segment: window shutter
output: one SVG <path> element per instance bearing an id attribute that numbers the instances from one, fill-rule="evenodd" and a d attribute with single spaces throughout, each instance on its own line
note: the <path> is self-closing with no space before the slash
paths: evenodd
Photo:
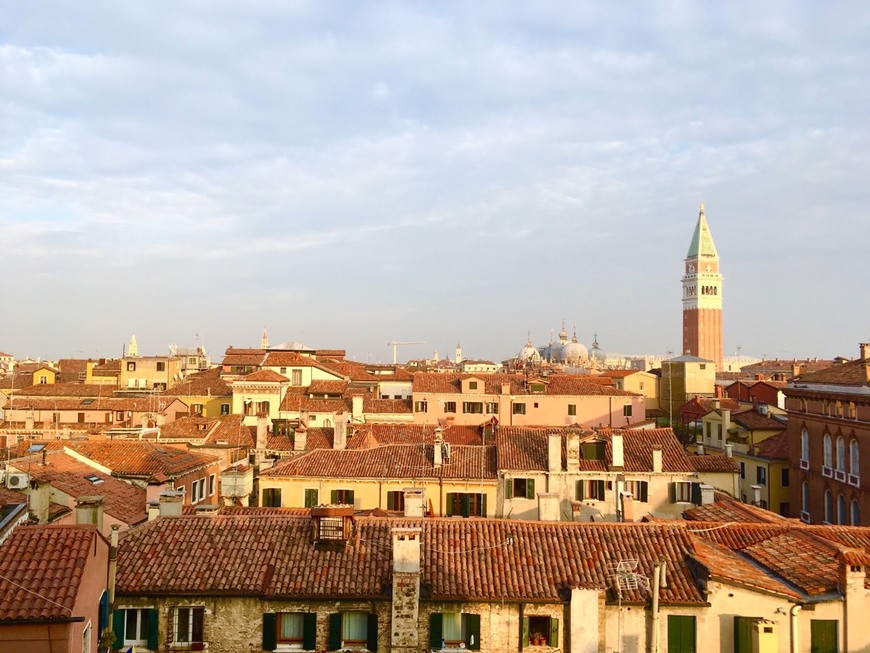
<path id="1" fill-rule="evenodd" d="M 521 649 L 529 646 L 530 642 L 529 640 L 530 636 L 530 621 L 528 617 L 524 617 L 522 621 L 522 631 L 520 645 Z"/>
<path id="2" fill-rule="evenodd" d="M 100 598 L 99 609 L 99 618 L 98 622 L 99 626 L 99 633 L 102 633 L 109 624 L 109 611 L 108 592 L 104 590 Z"/>
<path id="3" fill-rule="evenodd" d="M 264 613 L 262 619 L 262 649 L 268 651 L 272 651 L 276 649 L 277 645 L 277 615 L 274 613 Z"/>
<path id="4" fill-rule="evenodd" d="M 671 503 L 676 503 L 676 482 L 669 482 L 669 497 Z"/>
<path id="5" fill-rule="evenodd" d="M 513 492 L 513 480 L 508 477 L 505 481 L 505 499 L 512 499 L 514 495 Z"/>
<path id="6" fill-rule="evenodd" d="M 454 493 L 446 493 L 446 516 L 453 516 L 453 501 Z"/>
<path id="7" fill-rule="evenodd" d="M 122 647 L 124 642 L 125 624 L 125 610 L 115 610 L 113 614 L 113 629 L 115 636 L 115 640 L 112 646 L 112 650 L 120 650 Z"/>
<path id="8" fill-rule="evenodd" d="M 481 517 L 487 517 L 487 494 L 480 494 L 481 500 Z"/>
<path id="9" fill-rule="evenodd" d="M 578 480 L 576 483 L 576 500 L 580 501 L 584 500 L 584 481 Z"/>
<path id="10" fill-rule="evenodd" d="M 340 649 L 342 645 L 342 617 L 341 613 L 330 613 L 328 619 L 328 649 L 332 651 Z"/>
<path id="11" fill-rule="evenodd" d="M 597 497 L 599 500 L 603 500 L 605 496 L 605 491 L 604 480 L 596 480 L 597 488 Z"/>
<path id="12" fill-rule="evenodd" d="M 528 479 L 526 485 L 526 498 L 531 499 L 535 499 L 535 483 L 534 479 Z"/>
<path id="13" fill-rule="evenodd" d="M 469 498 L 468 493 L 463 493 L 459 496 L 461 496 L 461 514 L 464 518 L 469 516 Z"/>
<path id="14" fill-rule="evenodd" d="M 701 494 L 700 483 L 691 483 L 691 499 L 692 503 L 700 505 L 701 503 Z"/>
<path id="15" fill-rule="evenodd" d="M 350 489 L 347 493 L 347 495 L 348 503 L 353 506 L 354 504 L 354 491 Z"/>
<path id="16" fill-rule="evenodd" d="M 443 621 L 443 617 L 441 613 L 430 613 L 430 625 L 429 648 L 432 649 L 442 649 L 442 634 L 443 630 L 442 625 Z"/>
<path id="17" fill-rule="evenodd" d="M 332 490 L 330 494 L 330 503 L 335 505 L 338 501 L 338 497 L 337 490 Z"/>
<path id="18" fill-rule="evenodd" d="M 158 629 L 159 613 L 157 609 L 147 609 L 148 618 L 147 643 L 149 649 L 157 650 L 159 645 L 159 633 Z"/>
<path id="19" fill-rule="evenodd" d="M 558 647 L 559 637 L 559 618 L 551 618 L 550 621 L 549 646 L 552 647 Z"/>
<path id="20" fill-rule="evenodd" d="M 463 615 L 466 619 L 468 638 L 466 644 L 470 650 L 480 650 L 480 615 L 474 614 Z"/>
<path id="21" fill-rule="evenodd" d="M 369 651 L 378 651 L 378 621 L 377 614 L 371 613 L 367 615 L 367 647 Z"/>
<path id="22" fill-rule="evenodd" d="M 644 503 L 648 502 L 648 481 L 641 481 L 639 485 L 639 493 L 640 495 L 639 500 Z"/>
<path id="23" fill-rule="evenodd" d="M 316 644 L 317 626 L 316 624 L 317 614 L 312 612 L 303 614 L 303 648 L 306 650 L 316 650 Z"/>

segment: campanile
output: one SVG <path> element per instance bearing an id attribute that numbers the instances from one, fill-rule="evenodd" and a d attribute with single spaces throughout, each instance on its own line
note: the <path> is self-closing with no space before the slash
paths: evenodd
<path id="1" fill-rule="evenodd" d="M 704 205 L 701 204 L 697 223 L 685 262 L 684 275 L 682 279 L 683 293 L 683 353 L 714 361 L 718 370 L 722 371 L 722 278 L 719 267 L 719 257 L 705 217 Z"/>

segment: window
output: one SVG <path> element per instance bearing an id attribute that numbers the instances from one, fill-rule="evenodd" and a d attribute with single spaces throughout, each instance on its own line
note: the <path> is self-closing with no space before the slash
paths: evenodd
<path id="1" fill-rule="evenodd" d="M 605 482 L 602 480 L 577 480 L 576 495 L 577 500 L 604 500 L 605 496 Z"/>
<path id="2" fill-rule="evenodd" d="M 167 371 L 166 370 L 166 363 L 164 362 L 157 362 L 156 365 L 156 371 L 161 372 Z"/>
<path id="3" fill-rule="evenodd" d="M 633 406 L 630 404 L 628 404 L 623 406 L 623 416 L 626 417 L 631 417 L 632 415 Z"/>
<path id="4" fill-rule="evenodd" d="M 668 615 L 668 647 L 667 649 L 669 653 L 695 653 L 696 649 L 695 641 L 696 631 L 695 617 L 691 616 L 673 615 Z"/>
<path id="5" fill-rule="evenodd" d="M 559 635 L 559 620 L 548 616 L 535 616 L 531 615 L 523 618 L 523 625 L 521 645 L 521 649 L 530 646 L 543 646 L 558 647 Z"/>
<path id="6" fill-rule="evenodd" d="M 740 479 L 744 481 L 746 477 L 745 472 L 746 470 L 746 466 L 744 461 L 740 461 L 739 465 L 740 467 Z"/>
<path id="7" fill-rule="evenodd" d="M 263 650 L 270 651 L 276 650 L 279 646 L 283 651 L 288 649 L 311 650 L 316 649 L 316 613 L 291 613 L 263 613 Z"/>
<path id="8" fill-rule="evenodd" d="M 786 467 L 781 469 L 781 479 L 780 483 L 781 487 L 786 488 L 784 487 L 789 487 L 790 483 L 790 477 L 789 468 Z"/>
<path id="9" fill-rule="evenodd" d="M 712 438 L 712 424 L 709 422 L 705 422 L 705 432 L 706 438 L 709 442 Z"/>
<path id="10" fill-rule="evenodd" d="M 721 424 L 717 424 L 717 439 L 720 443 L 721 442 L 723 438 L 723 425 Z"/>
<path id="11" fill-rule="evenodd" d="M 414 411 L 423 413 L 427 412 L 428 405 L 426 400 L 418 400 L 420 401 L 415 401 L 414 406 Z"/>
<path id="12" fill-rule="evenodd" d="M 486 414 L 498 414 L 498 402 L 486 402 Z"/>
<path id="13" fill-rule="evenodd" d="M 585 442 L 580 444 L 580 452 L 582 460 L 599 460 L 603 461 L 605 458 L 605 450 L 606 446 L 604 441 L 599 441 L 597 442 Z"/>
<path id="14" fill-rule="evenodd" d="M 857 478 L 860 477 L 859 452 L 858 440 L 852 439 L 849 446 L 849 452 L 850 464 L 849 469 L 850 475 Z"/>
<path id="15" fill-rule="evenodd" d="M 800 467 L 803 469 L 809 469 L 809 438 L 807 430 L 805 428 L 801 430 L 801 462 Z"/>
<path id="16" fill-rule="evenodd" d="M 576 404 L 569 404 L 568 407 L 568 415 L 571 416 L 576 416 Z"/>
<path id="17" fill-rule="evenodd" d="M 191 503 L 195 504 L 205 498 L 206 479 L 203 478 L 192 482 L 191 485 Z"/>
<path id="18" fill-rule="evenodd" d="M 404 511 L 404 491 L 387 491 L 387 510 L 398 511 Z"/>
<path id="19" fill-rule="evenodd" d="M 468 413 L 483 414 L 483 402 L 463 402 L 463 413 Z"/>
<path id="20" fill-rule="evenodd" d="M 756 471 L 756 480 L 758 485 L 766 485 L 766 481 L 767 471 L 765 467 L 761 466 L 757 466 Z"/>
<path id="21" fill-rule="evenodd" d="M 208 479 L 208 496 L 214 496 L 216 489 L 216 474 L 211 474 Z"/>
<path id="22" fill-rule="evenodd" d="M 812 653 L 836 653 L 839 651 L 838 624 L 837 620 L 825 620 L 811 619 L 811 649 Z"/>
<path id="23" fill-rule="evenodd" d="M 625 490 L 633 495 L 634 499 L 641 502 L 648 502 L 648 481 L 626 481 L 625 486 Z"/>
<path id="24" fill-rule="evenodd" d="M 522 414 L 526 414 L 526 407 L 525 403 L 514 403 L 512 407 L 512 413 L 516 415 Z"/>
<path id="25" fill-rule="evenodd" d="M 47 377 L 43 375 L 44 376 L 40 376 L 39 380 L 39 384 L 47 384 Z"/>
<path id="26" fill-rule="evenodd" d="M 837 497 L 837 524 L 842 525 L 848 524 L 847 509 L 847 502 L 845 497 L 841 494 Z"/>
<path id="27" fill-rule="evenodd" d="M 809 507 L 810 501 L 808 482 L 804 481 L 801 486 L 801 502 L 802 507 L 801 520 L 806 522 L 810 521 Z"/>
<path id="28" fill-rule="evenodd" d="M 478 388 L 478 382 L 476 381 L 470 381 L 468 385 L 469 389 L 472 390 L 477 390 Z"/>
<path id="29" fill-rule="evenodd" d="M 825 491 L 824 498 L 824 523 L 833 523 L 833 497 L 832 493 L 830 489 Z"/>
<path id="30" fill-rule="evenodd" d="M 113 628 L 116 638 L 116 645 L 131 646 L 141 646 L 156 649 L 158 645 L 157 641 L 158 637 L 157 627 L 158 621 L 156 609 L 115 609 L 113 616 Z"/>
<path id="31" fill-rule="evenodd" d="M 829 470 L 832 466 L 832 442 L 830 434 L 825 434 L 823 441 L 823 459 L 824 461 L 823 466 Z"/>
<path id="32" fill-rule="evenodd" d="M 440 649 L 444 647 L 458 648 L 462 647 L 471 650 L 480 650 L 480 615 L 454 612 L 450 613 L 430 613 L 429 649 Z"/>
<path id="33" fill-rule="evenodd" d="M 281 488 L 264 488 L 262 496 L 263 496 L 262 507 L 281 507 L 282 503 L 281 492 Z"/>
<path id="34" fill-rule="evenodd" d="M 859 505 L 857 500 L 853 499 L 851 503 L 851 513 L 850 517 L 852 526 L 861 526 L 860 517 L 860 510 Z"/>
<path id="35" fill-rule="evenodd" d="M 128 362 L 127 365 L 127 372 L 131 372 L 136 370 L 136 363 L 134 362 Z"/>
<path id="36" fill-rule="evenodd" d="M 836 443 L 836 467 L 837 471 L 844 472 L 846 468 L 846 456 L 845 441 L 843 437 L 839 436 Z"/>
<path id="37" fill-rule="evenodd" d="M 336 650 L 342 648 L 364 647 L 371 651 L 377 651 L 377 615 L 360 612 L 342 612 L 330 614 L 328 622 L 329 626 L 328 650 Z"/>
<path id="38" fill-rule="evenodd" d="M 510 478 L 505 481 L 505 499 L 518 498 L 535 499 L 535 480 L 530 478 Z"/>
<path id="39" fill-rule="evenodd" d="M 291 386 L 302 386 L 302 369 L 294 369 L 291 373 Z"/>
<path id="40" fill-rule="evenodd" d="M 174 620 L 172 632 L 173 632 L 173 643 L 200 643 L 204 641 L 203 632 L 204 607 L 180 607 L 175 609 L 173 616 Z"/>
<path id="41" fill-rule="evenodd" d="M 304 507 L 309 508 L 319 505 L 319 493 L 318 489 L 314 488 L 306 488 L 304 491 Z"/>
<path id="42" fill-rule="evenodd" d="M 287 368 L 285 367 L 280 367 L 280 374 L 282 375 L 286 375 L 287 373 Z"/>
<path id="43" fill-rule="evenodd" d="M 671 484 L 671 497 L 673 503 L 682 502 L 689 502 L 697 504 L 701 503 L 700 483 L 678 481 Z"/>
<path id="44" fill-rule="evenodd" d="M 220 407 L 220 415 L 222 416 L 230 414 L 230 404 L 228 403 L 222 403 Z"/>
<path id="45" fill-rule="evenodd" d="M 456 401 L 445 401 L 444 404 L 444 413 L 456 413 Z"/>
<path id="46" fill-rule="evenodd" d="M 447 496 L 446 509 L 447 507 L 447 516 L 458 516 L 467 517 L 476 516 L 481 517 L 486 516 L 486 495 L 479 493 L 471 493 L 449 492 Z"/>
<path id="47" fill-rule="evenodd" d="M 203 413 L 203 404 L 193 404 L 192 406 L 192 410 L 194 414 L 202 415 Z"/>
<path id="48" fill-rule="evenodd" d="M 332 504 L 341 504 L 354 505 L 354 490 L 346 489 L 331 490 L 331 498 L 330 500 Z"/>
<path id="49" fill-rule="evenodd" d="M 545 385 L 542 383 L 531 383 L 530 386 L 530 392 L 533 393 L 541 394 L 545 392 Z"/>

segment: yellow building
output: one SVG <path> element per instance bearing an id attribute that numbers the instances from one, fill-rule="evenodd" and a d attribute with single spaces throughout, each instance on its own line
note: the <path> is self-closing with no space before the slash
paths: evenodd
<path id="1" fill-rule="evenodd" d="M 232 389 L 221 377 L 219 368 L 212 369 L 192 374 L 166 392 L 166 396 L 174 396 L 180 399 L 189 406 L 191 415 L 200 415 L 204 417 L 217 417 L 230 414 L 232 409 L 233 397 Z"/>
<path id="2" fill-rule="evenodd" d="M 126 356 L 121 359 L 119 382 L 119 388 L 131 390 L 147 390 L 162 391 L 172 386 L 182 378 L 182 359 L 177 357 L 159 356 L 140 357 L 136 356 Z"/>
<path id="3" fill-rule="evenodd" d="M 662 375 L 659 395 L 660 399 L 660 404 L 672 421 L 676 419 L 680 407 L 695 396 L 702 397 L 713 397 L 715 392 L 715 383 L 716 367 L 715 362 L 690 355 L 684 355 L 662 361 L 661 371 Z"/>
<path id="4" fill-rule="evenodd" d="M 56 369 L 47 365 L 42 365 L 33 371 L 32 384 L 35 385 L 56 384 L 59 371 Z"/>

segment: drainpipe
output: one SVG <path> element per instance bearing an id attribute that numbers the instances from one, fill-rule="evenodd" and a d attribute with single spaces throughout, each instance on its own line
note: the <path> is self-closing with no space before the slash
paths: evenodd
<path id="1" fill-rule="evenodd" d="M 790 612 L 791 653 L 801 653 L 798 634 L 799 630 L 798 617 L 798 613 L 802 610 L 802 606 L 796 604 L 791 607 Z"/>
<path id="2" fill-rule="evenodd" d="M 117 565 L 117 556 L 120 524 L 114 524 L 111 528 L 109 556 L 108 583 L 109 602 L 110 606 L 114 606 Z"/>
<path id="3" fill-rule="evenodd" d="M 649 653 L 658 653 L 659 649 L 659 597 L 661 574 L 661 569 L 662 563 L 657 563 L 654 568 L 653 573 L 652 604 L 651 608 L 652 614 L 651 639 L 650 637 Z"/>

